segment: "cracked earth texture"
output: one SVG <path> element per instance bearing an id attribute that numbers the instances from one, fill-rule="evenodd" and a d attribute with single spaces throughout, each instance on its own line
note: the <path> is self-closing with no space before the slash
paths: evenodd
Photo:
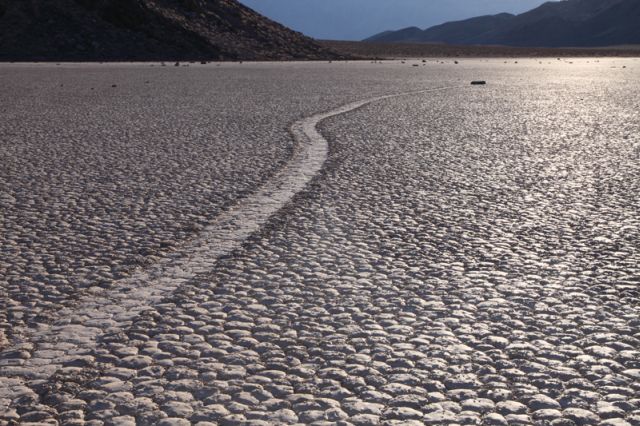
<path id="1" fill-rule="evenodd" d="M 139 269 L 174 250 L 219 214 L 285 165 L 294 146 L 287 129 L 298 118 L 378 95 L 464 84 L 479 78 L 490 81 L 487 87 L 462 87 L 383 100 L 321 122 L 319 129 L 329 143 L 329 157 L 318 177 L 237 249 L 136 317 L 130 326 L 100 336 L 97 344 L 66 357 L 61 368 L 50 378 L 29 380 L 4 397 L 0 423 L 119 424 L 335 424 L 640 425 L 640 79 L 640 60 L 582 60 L 572 63 L 548 60 L 432 62 L 369 64 L 250 64 L 167 69 L 144 66 L 4 66 L 0 71 L 3 80 L 2 133 L 2 325 L 10 342 L 0 361 L 0 380 L 9 383 L 37 349 L 54 357 L 65 344 L 35 349 L 28 332 L 57 319 L 56 314 L 92 286 L 107 288 L 136 264 Z"/>

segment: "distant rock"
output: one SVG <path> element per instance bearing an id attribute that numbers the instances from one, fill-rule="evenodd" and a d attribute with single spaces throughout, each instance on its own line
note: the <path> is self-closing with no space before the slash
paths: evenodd
<path id="1" fill-rule="evenodd" d="M 443 43 L 467 45 L 498 45 L 540 47 L 577 47 L 640 44 L 640 0 L 567 0 L 548 2 L 521 15 L 502 14 L 477 17 L 461 21 L 450 22 L 423 30 L 413 27 L 395 31 L 386 31 L 364 41 L 372 42 L 401 42 L 405 43 L 414 42 Z"/>
<path id="2" fill-rule="evenodd" d="M 0 0 L 0 60 L 220 60 L 269 60 L 338 58 L 338 56 L 309 38 L 270 20 L 234 0 L 34 0 L 26 1 Z"/>

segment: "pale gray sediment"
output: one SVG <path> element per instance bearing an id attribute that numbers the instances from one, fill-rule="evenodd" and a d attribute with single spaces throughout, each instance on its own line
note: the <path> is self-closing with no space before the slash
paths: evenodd
<path id="1" fill-rule="evenodd" d="M 359 81 L 356 77 L 368 66 L 337 67 L 330 64 L 303 64 L 201 65 L 190 67 L 160 67 L 155 64 L 78 64 L 58 66 L 51 64 L 0 64 L 0 80 L 7 82 L 0 91 L 0 180 L 0 351 L 9 341 L 19 341 L 21 329 L 39 330 L 55 321 L 57 311 L 74 304 L 90 287 L 107 288 L 140 268 L 148 267 L 191 240 L 228 207 L 263 185 L 291 158 L 294 143 L 288 131 L 291 122 L 366 97 L 425 88 L 425 82 L 414 79 L 395 81 L 392 66 L 369 71 L 376 81 Z M 438 80 L 439 85 L 452 84 L 447 80 Z"/>
<path id="2" fill-rule="evenodd" d="M 297 121 L 291 127 L 291 133 L 296 143 L 292 159 L 254 194 L 243 199 L 222 214 L 193 240 L 152 266 L 133 273 L 130 277 L 117 281 L 107 290 L 96 287 L 92 288 L 71 307 L 66 307 L 57 313 L 58 320 L 48 328 L 34 332 L 27 329 L 18 334 L 22 335 L 21 342 L 7 349 L 3 353 L 23 352 L 29 355 L 0 366 L 0 410 L 8 410 L 13 400 L 34 393 L 27 384 L 31 381 L 47 380 L 69 361 L 77 360 L 78 356 L 95 347 L 97 338 L 104 333 L 113 334 L 130 326 L 134 318 L 195 276 L 209 271 L 218 259 L 240 247 L 247 237 L 259 230 L 261 226 L 309 183 L 322 167 L 327 158 L 328 142 L 315 127 L 323 120 L 355 110 L 374 102 L 397 97 L 450 89 L 461 86 L 449 86 L 381 96 L 359 101 Z"/>
<path id="3" fill-rule="evenodd" d="M 330 144 L 326 162 L 310 182 L 231 253 L 220 257 L 203 273 L 197 273 L 128 321 L 94 320 L 103 331 L 89 347 L 69 351 L 68 343 L 26 345 L 0 358 L 6 374 L 28 363 L 34 349 L 47 356 L 43 362 L 66 356 L 61 368 L 44 380 L 16 379 L 12 407 L 0 416 L 0 425 L 22 423 L 80 425 L 273 425 L 477 425 L 594 426 L 640 425 L 640 220 L 640 173 L 637 152 L 640 130 L 637 62 L 615 60 L 562 62 L 554 60 L 482 61 L 459 60 L 457 65 L 417 61 L 376 64 L 245 64 L 221 73 L 187 68 L 172 77 L 180 89 L 229 86 L 206 113 L 236 111 L 213 122 L 198 120 L 214 151 L 228 150 L 231 161 L 219 161 L 225 176 L 233 172 L 233 182 L 247 175 L 257 191 L 286 165 L 294 151 L 287 124 L 360 98 L 457 84 L 487 77 L 488 86 L 405 96 L 374 103 L 319 123 L 316 128 Z M 35 305 L 11 292 L 24 311 L 46 307 L 49 285 L 34 293 Z M 189 127 L 194 101 L 210 97 L 191 94 L 180 123 Z M 188 211 L 178 193 L 158 211 Z M 247 194 L 223 183 L 217 190 L 237 201 Z M 261 180 L 247 166 L 265 158 L 264 166 L 280 159 L 277 167 L 261 167 Z M 35 135 L 26 114 L 14 130 Z M 31 231 L 16 259 L 29 261 Z M 153 230 L 168 225 L 145 213 L 143 219 Z M 206 155 L 197 162 L 202 172 L 218 166 Z M 199 206 L 213 222 L 221 211 L 207 204 Z M 242 124 L 215 138 L 215 131 L 227 122 Z M 195 180 L 208 189 L 222 180 L 215 178 Z M 122 197 L 110 190 L 105 199 L 118 206 Z M 175 176 L 157 189 L 175 188 Z M 83 94 L 77 88 L 69 92 L 70 101 Z M 144 137 L 130 140 L 153 149 Z M 30 323 L 10 316 L 8 325 Z M 46 131 L 34 150 L 52 137 Z M 57 305 L 71 307 L 76 300 L 68 298 Z M 73 294 L 85 294 L 81 284 Z M 93 152 L 113 153 L 112 147 Z M 39 318 L 29 324 L 46 324 Z"/>

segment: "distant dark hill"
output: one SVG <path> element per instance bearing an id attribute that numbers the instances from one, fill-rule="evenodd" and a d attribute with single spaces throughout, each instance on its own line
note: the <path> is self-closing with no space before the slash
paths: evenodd
<path id="1" fill-rule="evenodd" d="M 423 37 L 423 30 L 417 27 L 410 27 L 395 31 L 386 31 L 381 33 L 374 36 L 364 41 L 378 42 L 376 41 L 390 42 L 394 42 L 398 41 L 403 42 L 416 42 L 420 41 Z"/>
<path id="2" fill-rule="evenodd" d="M 640 0 L 565 0 L 554 2 L 548 2 L 528 12 L 518 15 L 503 14 L 477 17 L 461 21 L 451 22 L 421 30 L 414 27 L 397 31 L 387 31 L 365 40 L 375 42 L 435 42 L 455 44 L 475 44 L 544 47 L 576 47 L 633 44 L 640 43 Z"/>
<path id="3" fill-rule="evenodd" d="M 587 21 L 581 30 L 585 32 L 585 36 L 589 34 L 593 45 L 640 44 L 640 0 L 625 0 Z M 610 24 L 615 21 L 615 25 Z"/>
<path id="4" fill-rule="evenodd" d="M 434 39 L 445 39 L 452 40 L 448 43 L 463 44 L 476 43 L 477 40 L 491 33 L 495 28 L 506 25 L 510 20 L 514 18 L 514 15 L 504 13 L 504 14 L 474 18 L 467 20 L 464 25 L 454 26 L 451 27 L 446 24 L 430 28 L 425 31 L 427 37 Z"/>
<path id="5" fill-rule="evenodd" d="M 336 56 L 307 37 L 291 30 L 260 15 L 235 0 L 0 0 L 0 60 L 125 60 L 196 59 L 221 60 L 312 59 L 331 58 Z"/>

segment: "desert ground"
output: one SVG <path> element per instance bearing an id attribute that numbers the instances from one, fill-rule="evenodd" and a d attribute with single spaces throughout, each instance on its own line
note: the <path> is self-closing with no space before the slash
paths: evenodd
<path id="1" fill-rule="evenodd" d="M 0 64 L 0 424 L 129 425 L 330 425 L 640 425 L 640 58 L 425 59 L 404 61 L 188 64 Z M 487 85 L 471 86 L 471 80 L 485 80 Z"/>
<path id="2" fill-rule="evenodd" d="M 525 57 L 554 58 L 560 57 L 565 58 L 588 57 L 596 58 L 607 57 L 640 57 L 640 45 L 629 45 L 602 47 L 581 48 L 577 47 L 557 48 L 531 47 L 492 46 L 484 45 L 458 45 L 431 43 L 390 43 L 323 40 L 320 44 L 336 52 L 356 58 L 369 59 L 427 58 L 439 57 L 470 58 L 521 58 Z"/>

